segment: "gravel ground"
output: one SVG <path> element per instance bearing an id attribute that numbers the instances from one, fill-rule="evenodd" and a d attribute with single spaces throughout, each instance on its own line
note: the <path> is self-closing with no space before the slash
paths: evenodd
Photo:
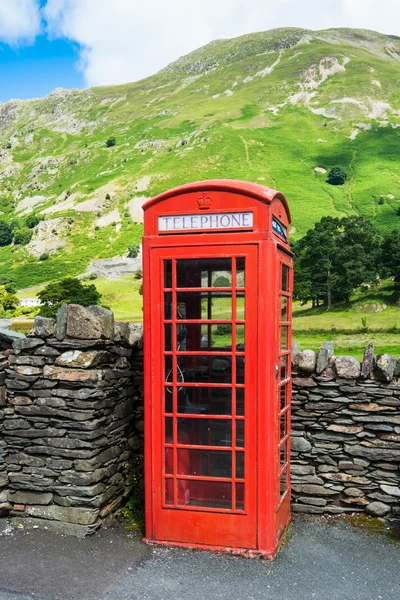
<path id="1" fill-rule="evenodd" d="M 379 600 L 400 600 L 400 549 L 386 535 L 371 533 L 335 522 L 296 518 L 288 539 L 274 563 L 190 550 L 159 548 L 144 545 L 130 533 L 121 529 L 103 531 L 87 539 L 81 540 L 37 530 L 12 529 L 4 522 L 0 524 L 0 600 L 119 600 Z"/>

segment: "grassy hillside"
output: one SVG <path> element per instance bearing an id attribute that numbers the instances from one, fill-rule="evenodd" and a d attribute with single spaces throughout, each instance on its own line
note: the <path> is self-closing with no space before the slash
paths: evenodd
<path id="1" fill-rule="evenodd" d="M 36 228 L 32 242 L 25 248 L 9 246 L 0 249 L 0 273 L 13 273 L 20 288 L 41 284 L 67 274 L 82 274 L 92 260 L 121 255 L 141 238 L 140 207 L 144 199 L 173 186 L 192 180 L 211 178 L 236 178 L 259 182 L 283 191 L 289 200 L 293 218 L 292 237 L 298 237 L 324 215 L 367 215 L 386 231 L 399 226 L 400 170 L 398 155 L 400 136 L 400 39 L 362 30 L 339 29 L 316 32 L 299 29 L 280 29 L 234 39 L 216 41 L 184 57 L 153 76 L 136 83 L 77 91 L 57 90 L 45 98 L 26 101 L 11 101 L 0 106 L 0 210 L 8 221 L 34 212 L 47 220 Z M 314 170 L 317 166 L 328 170 L 337 165 L 349 174 L 345 186 L 336 187 L 326 184 L 326 174 Z M 107 148 L 105 141 L 115 135 L 117 145 Z M 38 260 L 44 254 L 49 254 L 48 260 Z"/>

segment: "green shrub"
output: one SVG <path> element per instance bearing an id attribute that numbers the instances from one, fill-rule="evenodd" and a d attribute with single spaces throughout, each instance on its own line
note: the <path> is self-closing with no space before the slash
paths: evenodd
<path id="1" fill-rule="evenodd" d="M 8 224 L 4 221 L 0 221 L 0 246 L 6 246 L 11 244 L 12 240 L 12 230 L 9 224 Z"/>
<path id="2" fill-rule="evenodd" d="M 49 253 L 45 252 L 46 253 L 42 253 L 39 258 L 39 261 L 44 261 L 48 259 L 49 257 Z"/>
<path id="3" fill-rule="evenodd" d="M 116 138 L 113 136 L 112 136 L 106 140 L 105 144 L 107 148 L 111 147 L 116 145 Z"/>
<path id="4" fill-rule="evenodd" d="M 230 287 L 230 282 L 228 278 L 220 275 L 215 280 L 213 284 L 213 287 Z"/>
<path id="5" fill-rule="evenodd" d="M 215 335 L 221 336 L 230 335 L 232 331 L 232 326 L 229 324 L 218 324 L 215 333 Z"/>
<path id="6" fill-rule="evenodd" d="M 139 270 L 136 270 L 134 274 L 134 278 L 138 280 L 143 278 L 143 273 L 141 269 L 137 269 Z"/>
<path id="7" fill-rule="evenodd" d="M 42 219 L 39 217 L 35 215 L 29 215 L 25 220 L 25 222 L 26 226 L 30 229 L 32 229 L 38 225 Z"/>
<path id="8" fill-rule="evenodd" d="M 32 237 L 33 233 L 32 230 L 27 227 L 22 227 L 14 230 L 13 235 L 13 240 L 15 245 L 27 245 L 30 241 Z"/>
<path id="9" fill-rule="evenodd" d="M 4 308 L 2 309 L 6 311 L 15 309 L 18 305 L 19 304 L 19 300 L 17 296 L 13 294 L 11 294 L 6 290 L 5 286 L 0 286 L 0 305 Z"/>
<path id="10" fill-rule="evenodd" d="M 327 183 L 328 183 L 332 185 L 343 185 L 347 179 L 347 175 L 345 171 L 339 167 L 333 167 L 330 171 L 327 178 Z"/>
<path id="11" fill-rule="evenodd" d="M 140 244 L 136 244 L 129 247 L 128 248 L 128 257 L 131 258 L 135 258 L 138 256 L 140 248 Z"/>
<path id="12" fill-rule="evenodd" d="M 7 292 L 11 294 L 15 294 L 17 291 L 17 286 L 15 277 L 14 277 L 10 275 L 0 275 L 0 286 L 4 286 Z"/>

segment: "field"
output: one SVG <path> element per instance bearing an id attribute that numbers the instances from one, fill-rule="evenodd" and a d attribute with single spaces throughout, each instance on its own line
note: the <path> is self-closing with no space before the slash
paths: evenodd
<path id="1" fill-rule="evenodd" d="M 317 351 L 324 341 L 333 341 L 336 354 L 350 354 L 361 360 L 365 348 L 370 341 L 374 342 L 376 353 L 389 353 L 400 358 L 400 307 L 393 303 L 394 293 L 393 282 L 387 281 L 376 288 L 361 292 L 357 291 L 353 296 L 350 303 L 335 306 L 333 310 L 328 313 L 324 307 L 311 309 L 309 305 L 301 306 L 298 302 L 293 305 L 293 337 L 299 342 L 301 349 L 312 349 Z M 142 297 L 139 292 L 141 281 L 130 275 L 117 280 L 111 280 L 99 278 L 92 282 L 102 295 L 102 304 L 113 310 L 116 319 L 142 323 Z M 224 298 L 214 301 L 213 310 L 215 318 L 229 318 L 229 306 Z M 13 328 L 24 332 L 28 332 L 33 322 L 22 318 L 14 322 Z M 230 344 L 230 336 L 212 333 L 216 347 Z M 19 292 L 20 297 L 36 296 L 40 286 Z M 237 333 L 238 343 L 243 341 L 243 332 L 240 328 Z M 381 312 L 369 312 L 378 308 Z M 243 305 L 239 310 L 244 311 Z M 207 333 L 204 328 L 203 335 Z"/>

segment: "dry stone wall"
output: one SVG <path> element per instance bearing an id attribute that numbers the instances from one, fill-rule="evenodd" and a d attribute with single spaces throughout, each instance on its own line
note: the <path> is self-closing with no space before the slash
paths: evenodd
<path id="1" fill-rule="evenodd" d="M 0 332 L 0 517 L 6 514 L 26 524 L 42 526 L 61 532 L 82 536 L 93 532 L 121 503 L 130 492 L 127 467 L 143 459 L 143 379 L 142 326 L 114 321 L 113 313 L 99 307 L 84 308 L 77 305 L 63 305 L 56 320 L 37 317 L 30 336 Z M 326 342 L 318 353 L 307 350 L 301 353 L 295 341 L 293 347 L 292 470 L 293 512 L 336 514 L 362 512 L 381 517 L 400 518 L 400 362 L 389 355 L 374 356 L 373 346 L 369 345 L 361 363 L 352 357 L 334 356 L 333 344 Z"/>
<path id="2" fill-rule="evenodd" d="M 380 355 L 375 358 L 372 343 L 367 347 L 362 363 L 349 356 L 333 356 L 333 344 L 325 343 L 318 354 L 311 351 L 299 352 L 298 346 L 294 344 L 293 373 L 291 468 L 293 511 L 305 513 L 324 513 L 337 514 L 349 512 L 362 512 L 379 517 L 400 518 L 400 378 L 400 363 L 390 355 Z"/>
<path id="3" fill-rule="evenodd" d="M 115 321 L 112 312 L 96 306 L 87 308 L 76 305 L 62 305 L 56 320 L 37 317 L 31 335 L 15 341 L 6 366 L 7 406 L 2 408 L 2 442 L 7 448 L 7 456 L 8 500 L 11 516 L 31 525 L 45 526 L 56 531 L 83 536 L 95 530 L 107 516 L 117 508 L 129 490 L 125 477 L 127 466 L 143 454 L 143 432 L 142 327 Z"/>
<path id="4" fill-rule="evenodd" d="M 25 336 L 15 332 L 11 332 L 6 329 L 0 329 L 0 517 L 7 515 L 9 511 L 8 494 L 7 445 L 4 438 L 4 433 L 3 426 L 5 413 L 7 405 L 7 395 L 5 383 L 7 370 L 9 365 L 8 355 L 13 352 L 12 347 L 13 340 L 20 338 Z"/>

